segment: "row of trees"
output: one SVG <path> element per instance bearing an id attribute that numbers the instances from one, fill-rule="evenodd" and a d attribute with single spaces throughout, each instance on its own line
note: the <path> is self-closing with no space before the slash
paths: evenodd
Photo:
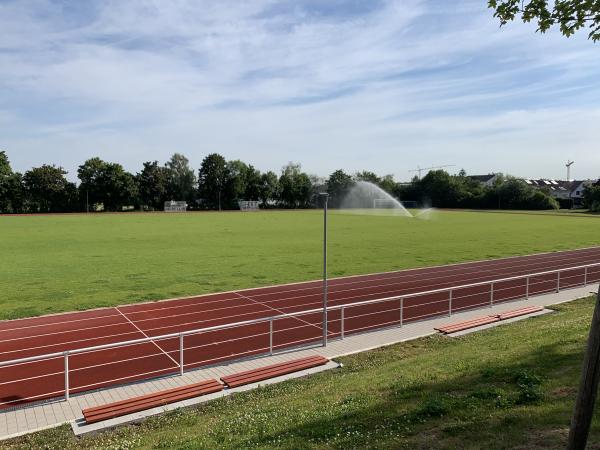
<path id="1" fill-rule="evenodd" d="M 506 209 L 538 210 L 559 208 L 559 204 L 547 191 L 527 185 L 524 181 L 510 176 L 499 175 L 492 186 L 487 186 L 482 183 L 467 176 L 463 169 L 458 175 L 451 175 L 441 169 L 430 172 L 420 180 L 416 178 L 409 184 L 398 185 L 394 193 L 400 198 L 416 200 L 421 203 L 442 208 Z"/>
<path id="2" fill-rule="evenodd" d="M 157 161 L 144 162 L 141 170 L 136 174 L 129 173 L 118 163 L 107 162 L 97 157 L 88 159 L 78 169 L 79 186 L 67 180 L 64 168 L 46 164 L 29 170 L 23 174 L 13 171 L 6 153 L 0 151 L 0 213 L 76 212 L 90 210 L 121 211 L 125 209 L 162 210 L 165 201 L 171 200 L 186 201 L 191 209 L 236 209 L 239 200 L 259 200 L 264 207 L 307 208 L 313 204 L 316 189 L 322 184 L 317 177 L 311 176 L 302 171 L 299 164 L 290 163 L 284 167 L 279 175 L 271 171 L 262 173 L 254 167 L 239 160 L 228 161 L 221 155 L 214 153 L 205 157 L 197 173 L 190 167 L 189 160 L 177 152 L 163 166 Z"/>
<path id="3" fill-rule="evenodd" d="M 216 153 L 206 156 L 197 171 L 192 169 L 186 156 L 176 153 L 163 166 L 157 161 L 146 161 L 137 175 L 127 172 L 120 164 L 104 161 L 99 158 L 88 159 L 78 169 L 79 186 L 67 180 L 66 171 L 53 165 L 35 167 L 22 174 L 12 171 L 6 152 L 0 152 L 0 213 L 43 212 L 70 212 L 91 210 L 120 211 L 124 209 L 162 210 L 165 201 L 172 200 L 186 201 L 191 209 L 237 209 L 239 200 L 259 200 L 262 207 L 307 208 L 315 206 L 318 192 L 326 190 L 330 193 L 330 206 L 338 207 L 348 192 L 357 181 L 367 181 L 375 184 L 399 199 L 429 206 L 445 208 L 518 209 L 557 209 L 559 205 L 549 192 L 529 186 L 521 180 L 508 176 L 498 176 L 493 186 L 487 186 L 467 176 L 464 170 L 454 176 L 442 170 L 432 171 L 421 179 L 415 178 L 409 183 L 397 183 L 391 175 L 381 177 L 370 171 L 362 171 L 352 175 L 337 169 L 326 180 L 304 173 L 299 164 L 289 163 L 277 174 L 271 171 L 262 173 L 254 167 L 239 160 L 228 160 Z M 585 201 L 589 207 L 600 209 L 600 187 L 592 187 L 586 193 Z"/>

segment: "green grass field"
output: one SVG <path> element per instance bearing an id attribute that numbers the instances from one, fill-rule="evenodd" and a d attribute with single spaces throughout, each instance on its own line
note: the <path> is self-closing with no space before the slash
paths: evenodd
<path id="1" fill-rule="evenodd" d="M 251 213 L 126 214 L 0 217 L 0 318 L 13 318 L 248 287 L 320 278 L 322 262 L 322 216 L 320 211 L 278 211 Z M 596 217 L 449 212 L 439 212 L 430 220 L 332 213 L 330 217 L 330 275 L 337 276 L 372 272 L 600 245 L 600 222 Z"/>
<path id="2" fill-rule="evenodd" d="M 407 449 L 561 449 L 565 447 L 593 305 L 592 298 L 555 306 L 555 313 L 506 325 L 454 339 L 437 336 L 425 338 L 343 358 L 344 368 L 239 394 L 191 409 L 181 410 L 151 419 L 139 425 L 125 426 L 113 431 L 79 439 L 74 437 L 69 426 L 42 432 L 0 444 L 6 449 L 163 449 L 268 448 L 304 449 L 402 448 Z M 600 448 L 600 424 L 596 415 L 587 448 Z"/>

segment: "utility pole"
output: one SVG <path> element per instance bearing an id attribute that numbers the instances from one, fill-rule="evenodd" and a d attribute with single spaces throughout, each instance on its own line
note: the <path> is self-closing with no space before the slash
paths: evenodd
<path id="1" fill-rule="evenodd" d="M 328 290 L 327 267 L 327 223 L 328 201 L 329 194 L 325 192 L 318 194 L 324 198 L 324 209 L 323 232 L 323 316 L 322 320 L 323 322 L 322 326 L 323 330 L 323 347 L 327 347 L 328 319 L 327 309 L 328 297 Z"/>
<path id="2" fill-rule="evenodd" d="M 595 307 L 592 319 L 582 371 L 582 375 L 571 424 L 568 443 L 567 450 L 584 450 L 586 446 L 595 403 L 600 375 L 600 284 L 596 296 Z"/>

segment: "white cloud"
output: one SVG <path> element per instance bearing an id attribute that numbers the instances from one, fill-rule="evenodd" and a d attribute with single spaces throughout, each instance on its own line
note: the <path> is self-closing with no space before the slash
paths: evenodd
<path id="1" fill-rule="evenodd" d="M 413 0 L 384 2 L 380 7 L 358 13 L 340 7 L 339 12 L 314 10 L 320 3 L 257 1 L 96 2 L 84 7 L 39 0 L 1 3 L 0 26 L 4 33 L 0 48 L 0 112 L 0 144 L 20 170 L 45 162 L 55 162 L 72 171 L 87 157 L 95 155 L 121 162 L 130 170 L 137 171 L 145 159 L 165 160 L 174 150 L 186 153 L 197 166 L 205 154 L 215 151 L 256 164 L 260 169 L 277 169 L 290 160 L 300 161 L 308 171 L 324 175 L 341 166 L 349 171 L 371 169 L 406 179 L 411 166 L 452 163 L 471 172 L 506 171 L 525 176 L 562 176 L 562 159 L 574 158 L 582 176 L 600 176 L 600 162 L 592 149 L 598 138 L 594 125 L 599 119 L 597 77 L 600 71 L 597 46 L 580 36 L 568 40 L 556 34 L 536 35 L 532 26 L 513 23 L 500 30 L 482 1 L 463 1 L 454 10 L 444 3 Z"/>

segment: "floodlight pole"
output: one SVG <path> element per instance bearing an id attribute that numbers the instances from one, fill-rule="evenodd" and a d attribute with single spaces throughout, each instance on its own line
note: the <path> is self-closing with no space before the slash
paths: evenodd
<path id="1" fill-rule="evenodd" d="M 323 347 L 327 347 L 327 336 L 328 330 L 327 311 L 328 291 L 327 268 L 327 223 L 328 201 L 329 193 L 321 193 L 318 195 L 324 197 L 324 211 L 323 234 L 323 320 Z"/>

